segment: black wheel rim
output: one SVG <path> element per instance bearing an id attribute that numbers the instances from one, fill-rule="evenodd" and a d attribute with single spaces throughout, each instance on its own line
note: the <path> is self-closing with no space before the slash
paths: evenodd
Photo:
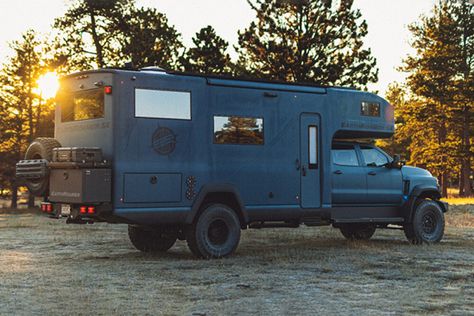
<path id="1" fill-rule="evenodd" d="M 218 219 L 211 222 L 208 228 L 208 233 L 207 231 L 209 241 L 213 244 L 216 245 L 222 245 L 228 240 L 229 234 L 229 229 L 227 225 L 223 220 L 219 219 Z"/>
<path id="2" fill-rule="evenodd" d="M 434 213 L 432 212 L 428 212 L 424 214 L 422 220 L 422 229 L 425 234 L 430 235 L 434 233 L 436 229 L 437 225 L 437 219 Z"/>

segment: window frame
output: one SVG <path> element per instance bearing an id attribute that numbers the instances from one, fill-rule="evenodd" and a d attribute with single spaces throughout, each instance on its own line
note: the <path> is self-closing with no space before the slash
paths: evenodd
<path id="1" fill-rule="evenodd" d="M 63 120 L 64 110 L 64 105 L 61 101 L 61 98 L 55 102 L 59 103 L 60 113 L 60 122 L 61 124 L 66 123 L 83 122 L 95 120 L 105 119 L 107 113 L 106 112 L 106 102 L 105 97 L 106 95 L 103 89 L 104 88 L 92 88 L 90 89 L 86 89 L 74 91 L 69 91 L 66 93 L 73 97 L 72 98 L 72 102 L 74 102 L 74 96 L 77 94 L 86 93 L 92 91 L 96 91 L 101 92 L 103 98 L 102 109 L 103 115 L 100 117 L 81 119 L 76 120 L 76 119 L 67 120 Z M 75 111 L 74 104 L 72 104 L 73 107 L 72 110 L 73 117 L 75 115 Z"/>
<path id="2" fill-rule="evenodd" d="M 261 146 L 265 145 L 265 120 L 263 116 L 253 116 L 245 115 L 231 114 L 233 115 L 227 114 L 212 114 L 211 118 L 212 120 L 212 144 L 219 145 L 229 145 L 250 146 Z M 215 132 L 216 134 L 215 126 L 215 118 L 218 117 L 226 117 L 228 118 L 233 117 L 248 118 L 257 119 L 261 119 L 262 121 L 262 143 L 247 143 L 249 144 L 243 143 L 220 143 L 216 142 Z"/>
<path id="3" fill-rule="evenodd" d="M 384 165 L 376 166 L 370 166 L 368 165 L 363 153 L 363 148 L 361 147 L 366 147 L 366 148 L 375 150 L 385 157 L 387 159 L 387 163 L 389 163 L 394 160 L 393 159 L 393 158 L 377 147 L 375 146 L 364 144 L 362 144 L 358 146 L 358 150 L 360 151 L 360 155 L 363 162 L 363 166 L 366 167 L 370 167 L 375 168 L 384 167 Z"/>
<path id="4" fill-rule="evenodd" d="M 308 125 L 308 140 L 307 144 L 308 150 L 308 169 L 318 169 L 319 161 L 318 155 L 319 151 L 319 140 L 318 142 L 319 133 L 318 126 L 316 125 Z M 311 163 L 311 129 L 314 128 L 316 133 L 315 134 L 315 158 L 316 162 L 315 163 Z"/>
<path id="5" fill-rule="evenodd" d="M 136 86 L 138 87 L 134 87 L 133 101 L 134 105 L 133 108 L 133 112 L 134 118 L 143 119 L 152 119 L 157 120 L 155 119 L 166 120 L 190 121 L 192 121 L 193 115 L 193 102 L 192 91 L 190 90 L 182 90 L 172 89 L 158 88 L 142 87 Z M 136 91 L 138 90 L 143 90 L 160 91 L 169 92 L 188 93 L 189 95 L 189 118 L 181 118 L 161 117 L 139 116 L 138 117 L 136 111 L 137 109 Z"/>
<path id="6" fill-rule="evenodd" d="M 331 146 L 331 161 L 332 165 L 344 167 L 355 167 L 359 168 L 364 166 L 362 165 L 361 161 L 361 157 L 359 157 L 358 146 L 357 146 L 354 144 L 335 144 L 335 146 L 342 145 L 348 146 L 352 146 L 353 147 L 352 150 L 354 150 L 358 164 L 356 165 L 346 165 L 335 163 L 333 158 L 332 151 L 338 149 L 333 149 L 334 144 L 332 145 Z"/>
<path id="7" fill-rule="evenodd" d="M 360 112 L 361 116 L 368 117 L 381 117 L 381 106 L 380 102 L 366 101 L 362 101 L 360 104 Z M 371 115 L 370 112 L 370 106 L 372 106 L 375 105 L 378 107 L 378 115 Z M 364 104 L 367 104 L 369 108 L 368 109 L 368 113 L 366 114 L 364 113 L 363 108 Z"/>

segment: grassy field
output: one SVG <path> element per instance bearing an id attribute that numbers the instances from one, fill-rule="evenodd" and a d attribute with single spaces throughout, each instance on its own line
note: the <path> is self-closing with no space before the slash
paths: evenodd
<path id="1" fill-rule="evenodd" d="M 129 242 L 124 225 L 97 224 L 91 225 L 67 225 L 62 221 L 50 220 L 28 211 L 4 212 L 0 215 L 0 314 L 53 314 L 220 315 L 352 314 L 375 315 L 396 314 L 465 315 L 474 313 L 474 206 L 455 206 L 453 211 L 447 215 L 447 229 L 443 242 L 437 245 L 412 246 L 407 243 L 401 230 L 379 230 L 370 242 L 351 242 L 344 240 L 338 231 L 329 227 L 315 228 L 255 230 L 244 231 L 237 253 L 231 258 L 209 261 L 193 259 L 184 242 L 179 242 L 165 255 L 147 255 L 136 251 Z"/>

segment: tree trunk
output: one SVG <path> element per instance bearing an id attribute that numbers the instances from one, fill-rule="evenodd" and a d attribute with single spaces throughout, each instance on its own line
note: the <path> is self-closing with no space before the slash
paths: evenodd
<path id="1" fill-rule="evenodd" d="M 35 206 L 35 196 L 33 194 L 29 193 L 28 196 L 28 208 L 34 208 Z"/>
<path id="2" fill-rule="evenodd" d="M 103 56 L 102 47 L 100 43 L 99 37 L 97 33 L 97 26 L 96 22 L 94 9 L 89 5 L 89 10 L 91 25 L 91 33 L 96 51 L 96 60 L 98 68 L 103 68 L 104 66 Z"/>
<path id="3" fill-rule="evenodd" d="M 462 138 L 463 152 L 461 168 L 462 188 L 460 191 L 460 196 L 471 196 L 473 193 L 471 186 L 470 180 L 471 164 L 470 159 L 471 161 L 471 154 L 470 149 L 471 151 L 470 134 L 470 126 L 469 121 L 470 115 L 468 106 L 465 106 L 464 111 L 463 109 L 464 114 L 463 121 Z"/>
<path id="4" fill-rule="evenodd" d="M 14 209 L 16 209 L 18 206 L 18 185 L 15 179 L 11 183 L 11 193 L 12 191 L 11 199 L 11 203 L 10 207 Z"/>

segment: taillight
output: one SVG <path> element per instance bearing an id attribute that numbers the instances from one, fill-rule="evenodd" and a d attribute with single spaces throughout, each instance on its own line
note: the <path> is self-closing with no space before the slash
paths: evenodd
<path id="1" fill-rule="evenodd" d="M 94 214 L 95 212 L 95 207 L 91 206 L 87 209 L 88 214 Z"/>
<path id="2" fill-rule="evenodd" d="M 86 214 L 87 212 L 87 207 L 85 206 L 81 206 L 80 209 L 80 213 L 82 214 Z"/>
<path id="3" fill-rule="evenodd" d="M 46 211 L 49 213 L 51 213 L 53 209 L 52 204 L 46 204 Z"/>
<path id="4" fill-rule="evenodd" d="M 112 94 L 112 86 L 105 86 L 104 89 L 104 93 L 108 95 Z"/>
<path id="5" fill-rule="evenodd" d="M 41 210 L 42 212 L 46 212 L 46 204 L 41 204 Z"/>

